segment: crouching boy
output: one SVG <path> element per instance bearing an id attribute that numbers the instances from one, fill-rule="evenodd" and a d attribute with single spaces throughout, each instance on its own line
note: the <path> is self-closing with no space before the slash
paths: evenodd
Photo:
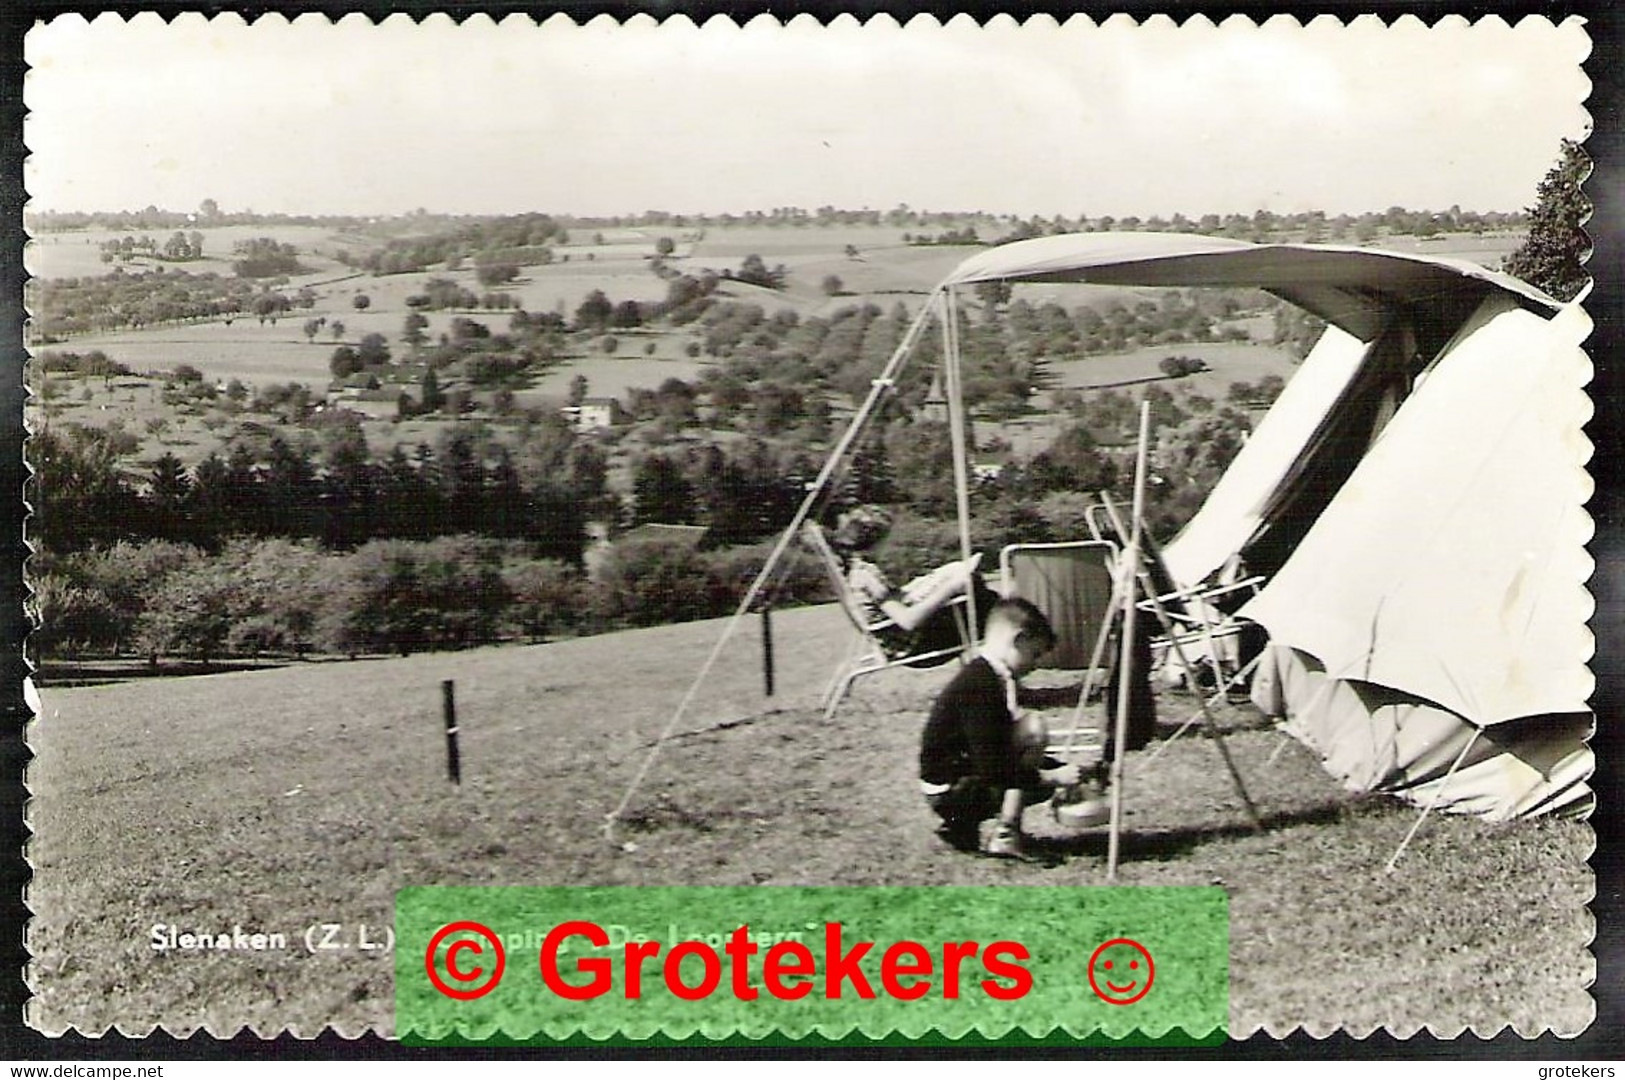
<path id="1" fill-rule="evenodd" d="M 958 672 L 934 702 L 923 733 L 920 754 L 921 788 L 929 804 L 942 820 L 937 834 L 957 849 L 1013 858 L 1022 856 L 1021 817 L 1025 806 L 1048 799 L 1056 788 L 1077 785 L 1082 779 L 1081 769 L 1044 755 L 1042 730 L 1025 723 L 1017 701 L 1017 683 L 1055 643 L 1055 633 L 1045 616 L 1029 601 L 1008 598 L 994 604 L 986 620 L 984 642 L 977 657 Z M 985 845 L 980 841 L 981 822 L 997 816 L 997 822 Z"/>

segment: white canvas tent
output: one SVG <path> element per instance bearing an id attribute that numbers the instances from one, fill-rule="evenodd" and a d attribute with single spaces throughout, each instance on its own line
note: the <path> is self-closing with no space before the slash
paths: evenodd
<path id="1" fill-rule="evenodd" d="M 1470 262 L 1341 246 L 1247 243 L 1219 238 L 1153 233 L 1055 235 L 994 247 L 967 259 L 942 282 L 891 357 L 605 826 L 608 835 L 699 686 L 898 375 L 933 313 L 940 316 L 963 556 L 970 555 L 966 437 L 959 371 L 957 289 L 983 281 L 1260 288 L 1326 319 L 1328 328 L 1197 514 L 1162 553 L 1179 589 L 1263 574 L 1268 585 L 1238 613 L 1268 629 L 1271 641 L 1254 691 L 1263 706 L 1290 719 L 1288 730 L 1320 752 L 1329 770 L 1355 790 L 1386 790 L 1425 803 L 1497 818 L 1589 806 L 1589 651 L 1585 499 L 1589 363 L 1579 346 L 1590 326 L 1577 302 L 1565 308 L 1535 288 Z"/>
<path id="2" fill-rule="evenodd" d="M 1350 787 L 1390 789 L 1433 804 L 1495 818 L 1589 806 L 1590 754 L 1582 742 L 1589 729 L 1590 656 L 1586 498 L 1589 494 L 1582 429 L 1589 412 L 1583 390 L 1590 369 L 1580 345 L 1588 325 L 1577 305 L 1547 321 L 1496 298 L 1489 299 L 1434 365 L 1262 593 L 1238 613 L 1267 627 L 1276 651 L 1266 663 L 1280 677 L 1259 682 L 1260 702 L 1292 717 L 1292 732 L 1320 751 Z M 1447 784 L 1442 781 L 1457 755 L 1474 751 Z"/>
<path id="3" fill-rule="evenodd" d="M 996 248 L 967 260 L 948 281 L 1010 280 L 1135 285 L 1260 287 L 1323 317 L 1331 324 L 1196 516 L 1164 550 L 1166 566 L 1180 588 L 1264 573 L 1267 587 L 1237 614 L 1268 629 L 1271 642 L 1255 683 L 1255 699 L 1322 755 L 1327 768 L 1353 790 L 1386 790 L 1424 804 L 1497 818 L 1589 807 L 1590 654 L 1585 460 L 1589 363 L 1580 347 L 1590 325 L 1577 302 L 1565 307 L 1520 281 L 1462 261 L 1331 246 L 1250 244 L 1211 238 L 1148 234 L 1049 237 Z"/>

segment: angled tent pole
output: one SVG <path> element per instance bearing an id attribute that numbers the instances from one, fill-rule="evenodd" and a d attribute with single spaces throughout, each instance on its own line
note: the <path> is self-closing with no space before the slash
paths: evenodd
<path id="1" fill-rule="evenodd" d="M 927 301 L 878 377 L 872 381 L 870 391 L 804 497 L 794 516 L 779 538 L 678 705 L 649 750 L 616 806 L 605 816 L 604 835 L 606 841 L 613 841 L 615 826 L 651 768 L 661 748 L 674 731 L 740 623 L 752 608 L 758 594 L 773 575 L 791 542 L 795 538 L 860 433 L 867 424 L 886 393 L 894 387 L 896 378 L 930 317 L 932 304 Z"/>
<path id="2" fill-rule="evenodd" d="M 1482 733 L 1482 729 L 1475 727 L 1471 736 L 1458 754 L 1445 776 L 1435 790 L 1432 797 L 1409 829 L 1385 867 L 1385 873 L 1391 873 L 1395 870 L 1397 862 L 1430 813 L 1440 802 L 1452 779 Z"/>
<path id="3" fill-rule="evenodd" d="M 952 285 L 941 289 L 943 343 L 957 511 L 960 539 L 960 558 L 968 565 L 971 555 L 969 499 L 969 451 L 962 388 L 957 299 Z M 976 609 L 976 589 L 966 588 L 968 626 L 963 626 L 965 640 L 973 645 L 979 641 L 978 629 L 980 623 Z"/>
<path id="4" fill-rule="evenodd" d="M 1142 399 L 1141 404 L 1132 509 L 1132 530 L 1126 534 L 1127 545 L 1122 555 L 1121 578 L 1123 585 L 1123 629 L 1120 654 L 1120 678 L 1115 721 L 1115 735 L 1111 765 L 1110 823 L 1108 844 L 1107 883 L 1115 880 L 1120 847 L 1124 763 L 1130 695 L 1127 689 L 1132 683 L 1136 612 L 1135 585 L 1140 556 L 1141 525 L 1144 506 L 1149 434 L 1149 403 Z"/>
<path id="5" fill-rule="evenodd" d="M 1155 602 L 1170 599 L 1179 599 L 1196 602 L 1186 606 L 1194 611 L 1207 645 L 1209 665 L 1213 671 L 1216 683 L 1224 684 L 1225 676 L 1216 639 L 1200 597 L 1204 589 L 1194 586 L 1185 588 L 1168 573 L 1161 546 L 1151 533 L 1145 532 L 1142 537 L 1144 545 L 1154 563 L 1163 569 L 1167 578 L 1175 584 L 1175 592 L 1158 597 L 1154 582 L 1148 583 L 1148 596 Z M 1186 662 L 1182 655 L 1181 664 Z"/>
<path id="6" fill-rule="evenodd" d="M 1178 630 L 1157 596 L 1150 573 L 1140 560 L 1130 564 L 1135 574 L 1146 587 L 1151 599 L 1153 609 L 1179 659 L 1189 688 L 1198 698 L 1201 713 L 1207 722 L 1203 727 L 1214 741 L 1239 796 L 1255 828 L 1262 829 L 1262 820 L 1256 807 L 1249 795 L 1216 721 L 1195 681 L 1194 672 L 1180 642 Z M 1121 521 L 1114 503 L 1108 493 L 1102 493 L 1104 504 L 1115 526 L 1121 531 Z M 1129 697 L 1126 681 L 1119 695 L 1119 713 L 1125 713 L 1124 703 Z M 1136 539 L 1133 550 L 1137 560 L 1139 555 L 1138 540 L 1140 523 L 1138 518 L 1132 523 Z M 1130 622 L 1125 628 L 1125 637 L 1132 626 Z"/>
<path id="7" fill-rule="evenodd" d="M 1232 688 L 1239 684 L 1258 667 L 1265 653 L 1261 652 L 1226 680 L 1215 692 L 1207 697 L 1206 706 L 1216 705 L 1225 698 Z M 1199 719 L 1207 715 L 1205 706 L 1191 714 L 1183 724 L 1157 747 L 1148 757 L 1148 761 L 1155 761 L 1165 748 L 1182 735 Z"/>

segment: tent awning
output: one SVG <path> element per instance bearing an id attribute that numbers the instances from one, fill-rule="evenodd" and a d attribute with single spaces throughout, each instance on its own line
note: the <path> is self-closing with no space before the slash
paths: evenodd
<path id="1" fill-rule="evenodd" d="M 964 260 L 942 283 L 949 286 L 987 281 L 1102 284 L 1124 286 L 1171 287 L 1258 287 L 1306 309 L 1366 342 L 1382 328 L 1391 307 L 1453 302 L 1471 307 L 1496 290 L 1514 297 L 1519 304 L 1549 316 L 1561 306 L 1553 298 L 1519 280 L 1463 260 L 1333 245 L 1283 244 L 1261 245 L 1218 237 L 1138 232 L 1067 234 L 1035 238 L 994 247 Z"/>

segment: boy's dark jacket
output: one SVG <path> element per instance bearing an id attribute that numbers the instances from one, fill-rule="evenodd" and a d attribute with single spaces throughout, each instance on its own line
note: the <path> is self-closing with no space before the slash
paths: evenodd
<path id="1" fill-rule="evenodd" d="M 1015 739 L 1014 720 L 1007 701 L 1005 683 L 987 659 L 979 656 L 960 670 L 936 699 L 925 726 L 920 749 L 920 779 L 931 784 L 952 784 L 966 778 L 1000 789 L 1025 786 L 1034 779 L 1032 772 L 1022 767 Z"/>

